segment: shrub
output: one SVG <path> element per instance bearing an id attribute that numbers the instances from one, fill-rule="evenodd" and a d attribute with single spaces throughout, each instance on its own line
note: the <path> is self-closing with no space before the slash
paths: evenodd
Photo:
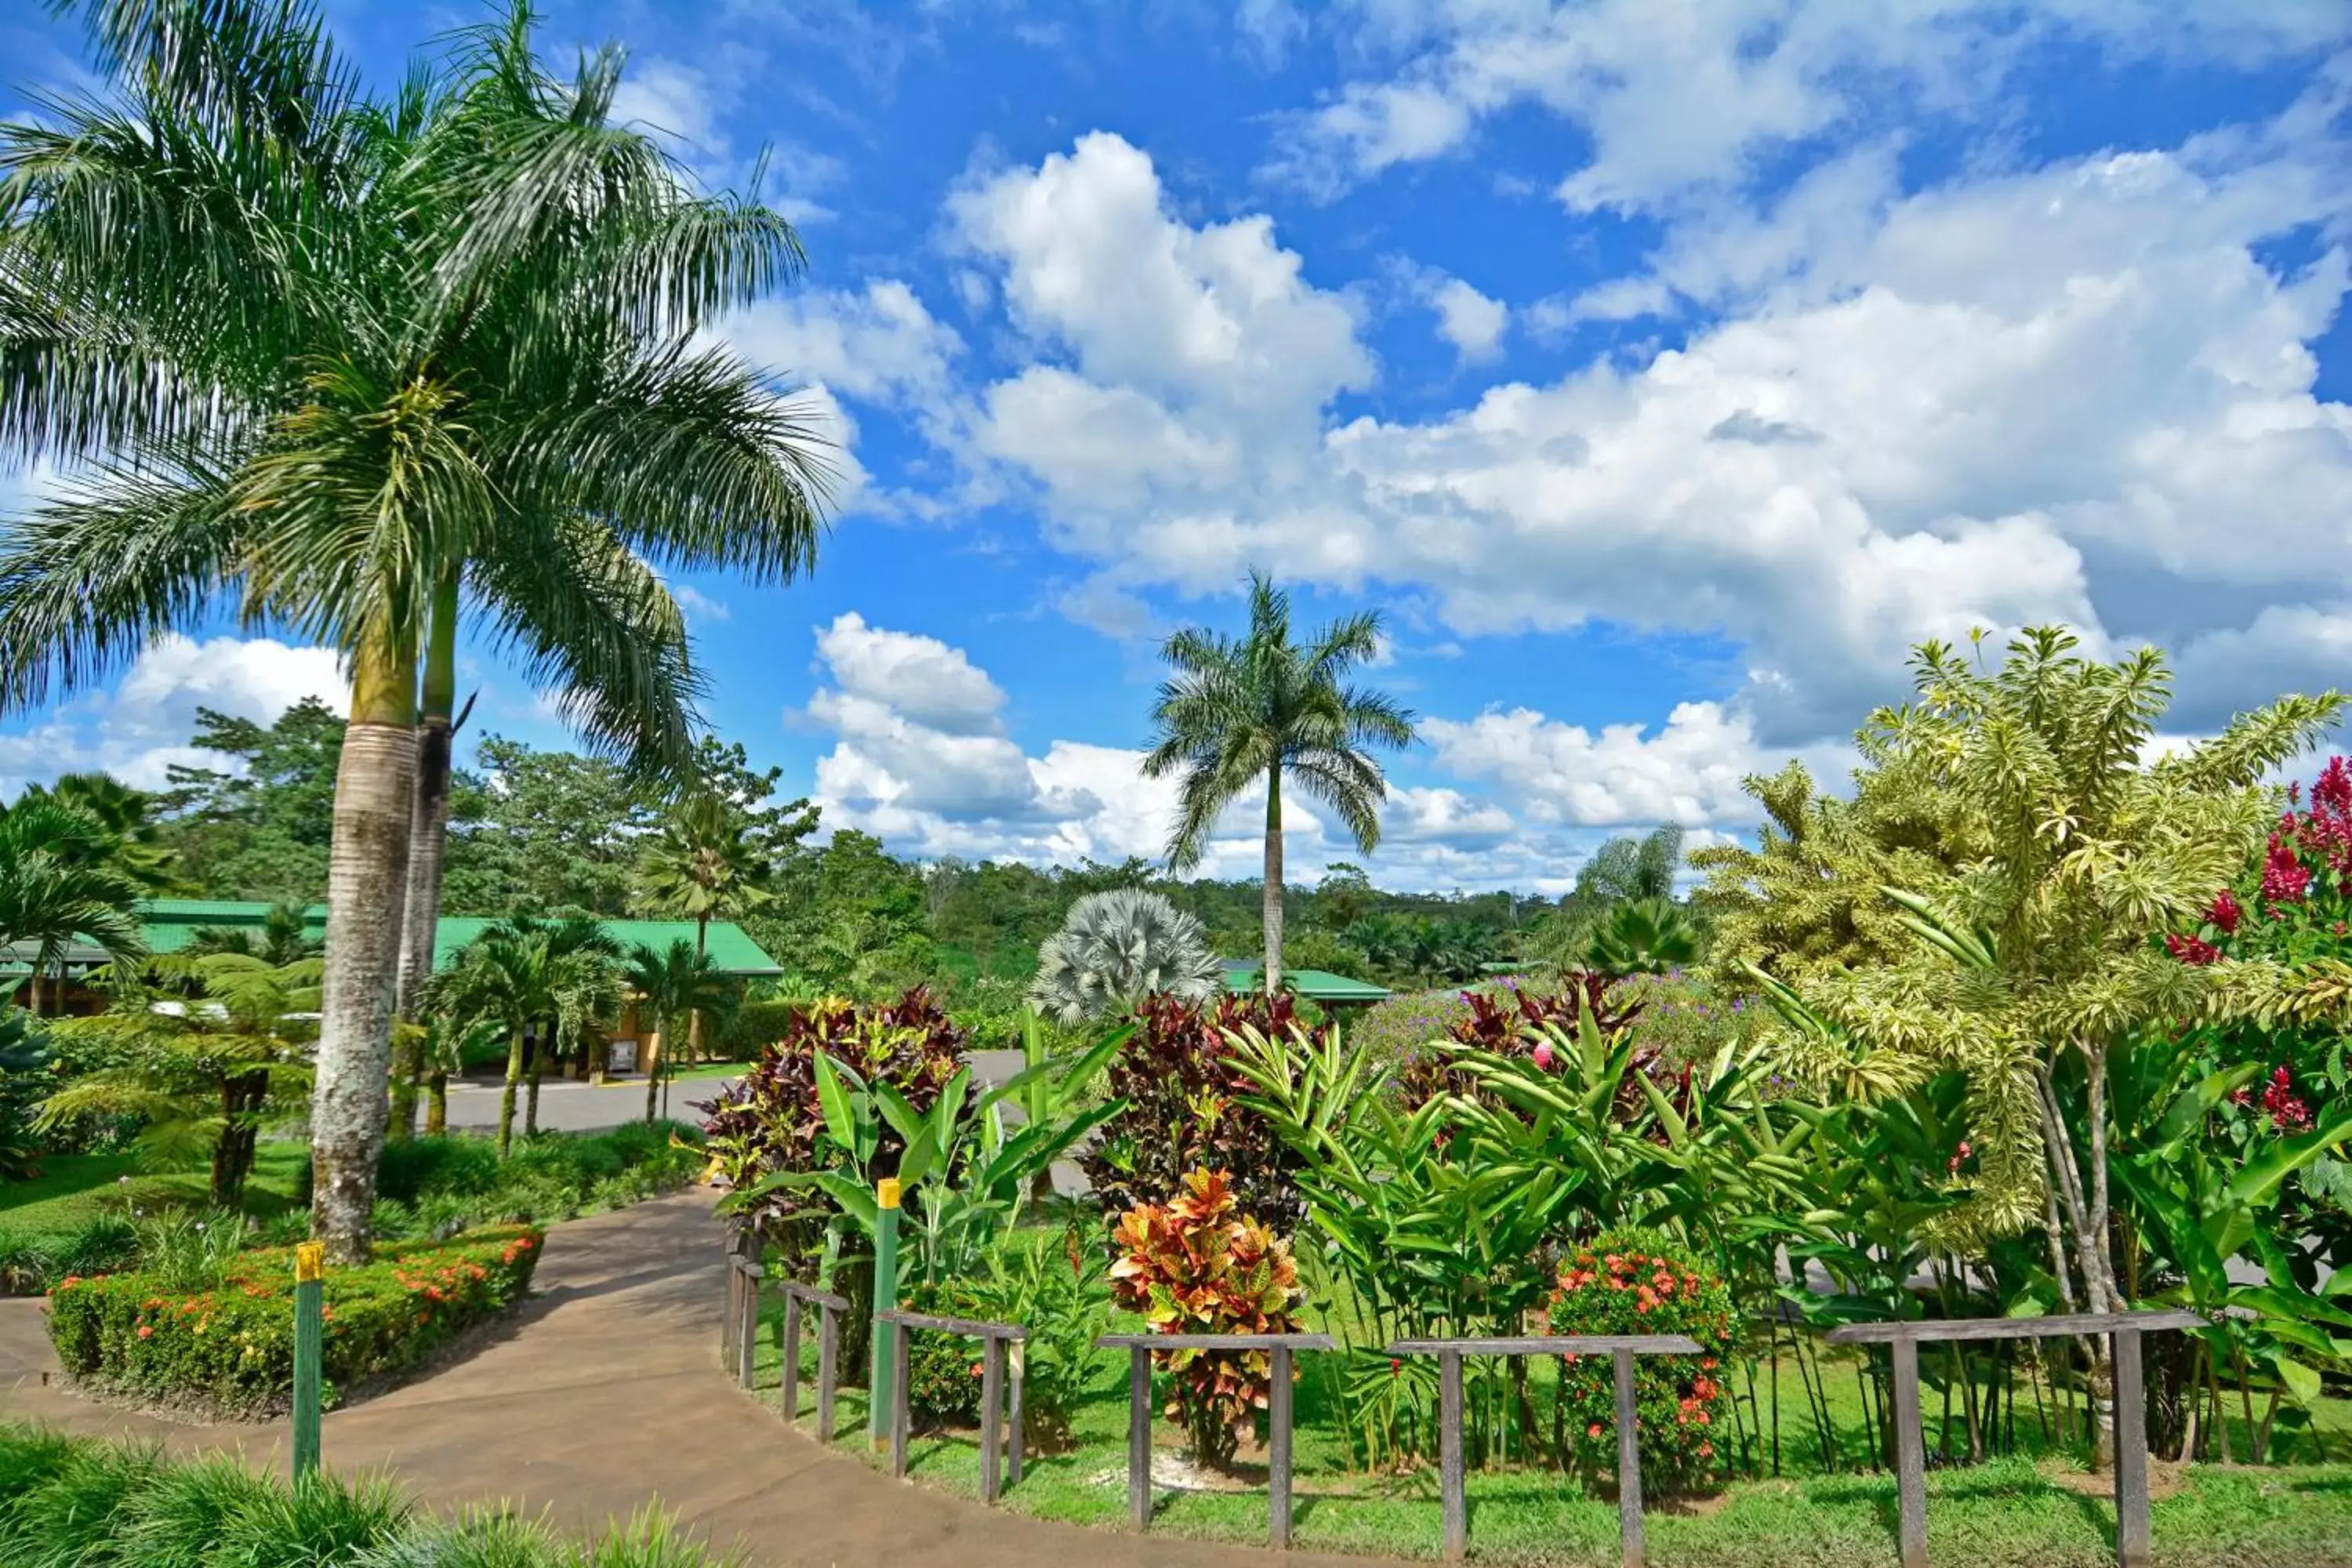
<path id="1" fill-rule="evenodd" d="M 1371 1061 L 1396 1069 L 1433 1040 L 1450 1037 L 1455 1023 L 1469 1016 L 1469 1004 L 1462 988 L 1451 987 L 1395 994 L 1368 1010 L 1348 1031 L 1348 1042 L 1364 1051 Z"/>
<path id="2" fill-rule="evenodd" d="M 740 1190 L 778 1173 L 814 1170 L 816 1136 L 823 1124 L 814 1062 L 819 1049 L 869 1084 L 885 1081 L 899 1091 L 918 1112 L 928 1110 L 965 1063 L 969 1042 L 963 1031 L 936 1003 L 928 990 L 918 985 L 893 1004 L 866 1005 L 835 999 L 793 1009 L 788 1028 L 741 1079 L 706 1108 L 710 1113 L 704 1129 L 709 1151 L 731 1184 Z M 747 1218 L 772 1233 L 784 1223 L 826 1206 L 823 1195 L 779 1189 L 745 1212 Z M 881 1171 L 895 1170 L 899 1140 L 886 1129 L 877 1158 Z"/>
<path id="3" fill-rule="evenodd" d="M 1141 1314 L 1152 1332 L 1171 1334 L 1278 1333 L 1289 1331 L 1302 1295 L 1289 1248 L 1260 1222 L 1240 1212 L 1224 1173 L 1196 1170 L 1185 1176 L 1183 1194 L 1165 1205 L 1141 1205 L 1121 1217 L 1114 1233 L 1113 1288 L 1121 1304 Z M 1182 1420 L 1200 1461 L 1219 1466 L 1232 1459 L 1239 1432 L 1267 1402 L 1271 1373 L 1267 1352 L 1169 1352 L 1163 1363 L 1171 1374 L 1167 1413 Z"/>
<path id="4" fill-rule="evenodd" d="M 683 1186 L 700 1172 L 707 1156 L 691 1142 L 698 1134 L 679 1123 L 631 1124 L 596 1133 L 546 1133 L 517 1144 L 512 1157 L 501 1164 L 488 1136 L 454 1135 L 420 1138 L 387 1145 L 379 1171 L 379 1202 L 373 1220 L 377 1236 L 391 1238 L 439 1237 L 476 1224 L 551 1222 L 604 1208 L 616 1208 Z"/>
<path id="5" fill-rule="evenodd" d="M 1055 1244 L 1034 1234 L 1011 1236 L 989 1256 L 986 1272 L 966 1284 L 978 1319 L 1021 1323 L 1029 1331 L 1024 1346 L 1024 1438 L 1039 1451 L 1068 1445 L 1074 1420 L 1099 1352 L 1094 1342 L 1108 1329 L 1112 1293 L 1100 1253 L 1085 1246 L 1075 1225 Z"/>
<path id="6" fill-rule="evenodd" d="M 292 1390 L 293 1290 L 291 1249 L 263 1248 L 236 1255 L 213 1288 L 184 1292 L 140 1272 L 64 1279 L 49 1297 L 50 1337 L 69 1376 L 111 1391 L 239 1415 L 283 1409 Z M 527 1291 L 544 1236 L 535 1227 L 509 1226 L 474 1231 L 450 1240 L 386 1246 L 368 1266 L 329 1270 L 325 1290 L 324 1373 L 330 1391 L 412 1369 L 456 1336 L 517 1303 Z"/>
<path id="7" fill-rule="evenodd" d="M 1665 1237 L 1651 1230 L 1626 1230 L 1603 1234 L 1564 1258 L 1548 1313 L 1549 1332 L 1556 1334 L 1684 1333 L 1706 1347 L 1703 1357 L 1643 1356 L 1636 1360 L 1637 1425 L 1645 1487 L 1685 1487 L 1705 1480 L 1716 1470 L 1714 1439 L 1727 1433 L 1729 1391 L 1718 1371 L 1732 1345 L 1734 1318 L 1730 1292 L 1718 1276 L 1689 1261 Z M 1580 1464 L 1596 1471 L 1613 1466 L 1616 1451 L 1613 1365 L 1610 1357 L 1565 1356 L 1559 1392 L 1572 1451 Z"/>
<path id="8" fill-rule="evenodd" d="M 1656 1073 L 1676 1073 L 1694 1066 L 1705 1068 L 1726 1045 L 1737 1045 L 1749 1037 L 1754 1022 L 1745 997 L 1722 998 L 1699 978 L 1678 970 L 1663 975 L 1636 977 L 1627 980 L 1618 994 L 1640 1008 L 1636 1029 L 1640 1054 L 1654 1062 Z"/>
<path id="9" fill-rule="evenodd" d="M 1187 1173 L 1200 1168 L 1223 1173 L 1242 1210 L 1285 1236 L 1294 1231 L 1305 1210 L 1296 1178 L 1301 1160 L 1261 1114 L 1237 1098 L 1248 1086 L 1233 1071 L 1226 1033 L 1251 1025 L 1268 1039 L 1286 1038 L 1298 1018 L 1290 996 L 1253 994 L 1223 997 L 1213 1006 L 1193 1006 L 1164 997 L 1150 997 L 1135 1010 L 1135 1028 L 1109 1068 L 1109 1094 L 1126 1100 L 1126 1109 L 1106 1124 L 1095 1147 L 1077 1160 L 1108 1220 L 1140 1205 L 1166 1204 L 1184 1192 Z"/>
<path id="10" fill-rule="evenodd" d="M 376 1190 L 379 1198 L 412 1205 L 427 1193 L 485 1194 L 499 1183 L 499 1166 L 495 1142 L 488 1138 L 438 1135 L 387 1141 L 379 1160 Z"/>
<path id="11" fill-rule="evenodd" d="M 982 1362 L 978 1342 L 955 1334 L 920 1331 L 913 1332 L 908 1343 L 907 1393 L 911 1418 L 924 1427 L 974 1426 L 979 1422 Z M 961 1283 L 917 1285 L 902 1294 L 903 1309 L 943 1316 L 977 1318 L 982 1315 L 980 1304 Z"/>

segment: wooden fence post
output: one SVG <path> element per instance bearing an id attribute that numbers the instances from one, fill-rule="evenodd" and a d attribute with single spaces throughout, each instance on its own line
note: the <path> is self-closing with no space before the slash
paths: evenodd
<path id="1" fill-rule="evenodd" d="M 981 1486 L 982 1502 L 992 1504 L 999 1495 L 1002 1465 L 1003 1376 L 1002 1342 L 992 1337 L 982 1341 Z"/>
<path id="2" fill-rule="evenodd" d="M 1622 1346 L 1612 1352 L 1618 1443 L 1622 1559 L 1626 1568 L 1642 1568 L 1645 1561 L 1645 1542 L 1641 1489 L 1639 1440 L 1634 1352 Z"/>
<path id="3" fill-rule="evenodd" d="M 834 1436 L 837 1363 L 838 1332 L 835 1311 L 830 1305 L 821 1304 L 818 1382 L 817 1441 L 822 1445 L 829 1445 Z"/>
<path id="4" fill-rule="evenodd" d="M 1898 1491 L 1899 1541 L 1902 1568 L 1927 1568 L 1924 1478 L 1924 1434 L 1920 1407 L 1916 1337 L 1902 1337 L 1890 1342 L 1893 1384 L 1893 1407 Z"/>
<path id="5" fill-rule="evenodd" d="M 802 1305 L 800 1298 L 787 1288 L 785 1292 L 780 1355 L 781 1384 L 780 1401 L 781 1413 L 787 1425 L 796 1425 Z"/>
<path id="6" fill-rule="evenodd" d="M 1129 1462 L 1129 1491 L 1131 1525 L 1139 1532 L 1148 1527 L 1151 1507 L 1150 1462 L 1150 1428 L 1151 1408 L 1150 1350 L 1139 1345 L 1130 1350 Z"/>
<path id="7" fill-rule="evenodd" d="M 1009 1445 L 1008 1485 L 1019 1486 L 1023 1472 L 1025 1361 L 1025 1342 L 1015 1340 L 1008 1349 L 1010 1379 Z"/>
<path id="8" fill-rule="evenodd" d="M 1440 1420 L 1441 1471 L 1446 1560 L 1458 1563 L 1465 1557 L 1467 1526 L 1463 1421 L 1463 1354 L 1456 1350 L 1440 1352 Z"/>
<path id="9" fill-rule="evenodd" d="M 2151 1553 L 2145 1395 L 2143 1392 L 2141 1332 L 2135 1328 L 2116 1328 L 2112 1336 L 2113 1400 L 2117 1558 L 2120 1568 L 2147 1568 Z"/>
<path id="10" fill-rule="evenodd" d="M 1270 1351 L 1270 1383 L 1268 1411 L 1269 1446 L 1269 1540 L 1276 1550 L 1287 1549 L 1291 1534 L 1291 1512 L 1293 1415 L 1292 1350 L 1280 1344 Z"/>
<path id="11" fill-rule="evenodd" d="M 909 1332 L 901 1329 L 894 1332 L 890 1358 L 893 1375 L 890 1387 L 894 1391 L 890 1408 L 889 1440 L 892 1475 L 902 1479 L 906 1473 L 910 1406 L 907 1387 Z"/>

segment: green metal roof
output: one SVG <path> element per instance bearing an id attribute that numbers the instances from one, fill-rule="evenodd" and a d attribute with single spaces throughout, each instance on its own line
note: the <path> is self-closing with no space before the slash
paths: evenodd
<path id="1" fill-rule="evenodd" d="M 273 907 L 266 902 L 168 899 L 150 900 L 141 908 L 150 951 L 165 954 L 185 947 L 199 927 L 261 927 Z M 779 976 L 784 970 L 739 927 L 730 922 L 713 921 L 707 929 L 707 952 L 722 973 L 742 976 Z M 598 924 L 625 949 L 641 944 L 664 951 L 675 941 L 695 942 L 697 926 L 689 921 L 600 920 Z M 495 921 L 475 917 L 443 917 L 437 924 L 435 946 L 435 967 L 446 968 L 456 954 Z M 324 936 L 326 906 L 314 904 L 304 910 L 306 932 Z"/>
<path id="2" fill-rule="evenodd" d="M 1286 970 L 1281 973 L 1285 989 L 1319 1004 L 1375 1004 L 1388 999 L 1391 991 L 1371 983 L 1318 970 Z M 1227 990 L 1237 994 L 1259 989 L 1259 963 L 1227 962 L 1223 982 Z"/>

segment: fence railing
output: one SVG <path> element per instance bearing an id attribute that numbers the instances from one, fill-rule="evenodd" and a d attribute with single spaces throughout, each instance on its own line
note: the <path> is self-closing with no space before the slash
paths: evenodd
<path id="1" fill-rule="evenodd" d="M 1000 1465 L 1004 1440 L 1006 1373 L 1009 1350 L 1011 1365 L 1009 1481 L 1019 1483 L 1023 1456 L 1023 1348 L 1026 1336 L 1025 1326 L 982 1321 L 887 1309 L 874 1314 L 877 1324 L 890 1324 L 902 1331 L 892 1337 L 894 1405 L 889 1425 L 892 1475 L 904 1478 L 911 1413 L 908 1384 L 908 1330 L 935 1331 L 981 1339 L 983 1344 L 981 1425 L 981 1489 L 983 1502 L 993 1503 L 1001 1493 Z"/>
<path id="2" fill-rule="evenodd" d="M 1097 1347 L 1129 1350 L 1130 1355 L 1129 1487 L 1131 1522 L 1139 1531 L 1148 1528 L 1151 1506 L 1150 1474 L 1151 1432 L 1150 1356 L 1155 1351 L 1200 1350 L 1265 1351 L 1270 1355 L 1268 1411 L 1269 1539 L 1275 1549 L 1286 1549 L 1290 1541 L 1293 1418 L 1292 1363 L 1297 1350 L 1334 1350 L 1336 1342 L 1326 1333 L 1202 1335 L 1112 1334 L 1097 1339 Z"/>
<path id="3" fill-rule="evenodd" d="M 1622 1555 L 1627 1568 L 1640 1568 L 1645 1559 L 1634 1369 L 1636 1356 L 1703 1353 L 1704 1346 L 1681 1335 L 1569 1336 L 1403 1340 L 1386 1347 L 1391 1356 L 1435 1354 L 1439 1359 L 1441 1473 L 1445 1552 L 1448 1561 L 1461 1561 L 1466 1552 L 1467 1512 L 1463 1440 L 1463 1362 L 1465 1356 L 1609 1355 L 1612 1357 L 1619 1458 L 1618 1473 Z"/>
<path id="4" fill-rule="evenodd" d="M 1889 1346 L 1898 1496 L 1898 1535 L 1903 1568 L 1927 1568 L 1924 1441 L 1916 1347 L 1923 1342 L 2110 1337 L 2118 1568 L 2147 1568 L 2151 1549 L 2141 1339 L 2147 1332 L 2200 1327 L 2206 1320 L 2182 1310 L 2011 1319 L 1931 1320 L 1852 1324 L 1830 1331 L 1829 1342 Z M 1463 1441 L 1463 1362 L 1466 1357 L 1606 1354 L 1612 1358 L 1619 1447 L 1619 1504 L 1623 1563 L 1633 1568 L 1645 1561 L 1634 1365 L 1639 1355 L 1704 1353 L 1696 1341 L 1674 1335 L 1403 1339 L 1386 1347 L 1389 1355 L 1439 1357 L 1441 1470 L 1446 1556 L 1458 1562 L 1466 1552 L 1468 1521 Z M 1202 1335 L 1109 1334 L 1095 1344 L 1129 1352 L 1129 1501 L 1133 1527 L 1147 1530 L 1151 1511 L 1151 1354 L 1192 1350 L 1265 1352 L 1269 1358 L 1268 1439 L 1269 1542 L 1286 1549 L 1292 1533 L 1293 1367 L 1297 1352 L 1336 1349 L 1328 1333 Z M 1021 1478 L 1024 1326 L 877 1309 L 875 1325 L 964 1335 L 982 1341 L 982 1496 L 990 1504 Z M 838 1321 L 850 1305 L 837 1295 L 789 1280 L 777 1281 L 783 1297 L 782 1414 L 796 1423 L 800 1337 L 805 1305 L 821 1310 L 817 1439 L 832 1439 Z M 748 1231 L 729 1236 L 728 1302 L 721 1327 L 721 1358 L 745 1390 L 752 1386 L 762 1270 Z M 889 1439 L 893 1476 L 907 1474 L 908 1335 L 894 1333 Z M 1004 1454 L 1008 1370 L 1010 1453 Z"/>
<path id="5" fill-rule="evenodd" d="M 849 1302 L 838 1295 L 787 1279 L 778 1285 L 785 1300 L 780 1346 L 781 1375 L 780 1411 L 787 1425 L 797 1424 L 801 1337 L 804 1305 L 813 1304 L 819 1309 L 819 1338 L 816 1421 L 816 1438 L 821 1444 L 832 1441 L 837 1369 L 838 1327 L 835 1315 L 847 1312 Z"/>
<path id="6" fill-rule="evenodd" d="M 2005 1319 L 1931 1320 L 1845 1325 L 1826 1335 L 1832 1343 L 1886 1343 L 1890 1349 L 1898 1496 L 1898 1528 L 1903 1568 L 1927 1568 L 1924 1435 L 1921 1419 L 1917 1349 L 1922 1341 L 1969 1341 L 2109 1335 L 2111 1342 L 2117 1560 L 2122 1568 L 2147 1568 L 2151 1554 L 2141 1335 L 2148 1331 L 2201 1326 L 2205 1320 L 2183 1310 Z"/>

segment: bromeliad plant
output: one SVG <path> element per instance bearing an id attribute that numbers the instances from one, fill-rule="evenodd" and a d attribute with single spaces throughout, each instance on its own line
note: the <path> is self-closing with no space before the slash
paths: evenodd
<path id="1" fill-rule="evenodd" d="M 1290 1249 L 1261 1222 L 1239 1210 L 1231 1182 L 1223 1172 L 1198 1169 L 1185 1175 L 1183 1194 L 1165 1205 L 1141 1204 L 1120 1217 L 1114 1229 L 1113 1289 L 1120 1304 L 1140 1313 L 1152 1331 L 1168 1335 L 1289 1332 L 1303 1297 Z M 1177 1350 L 1166 1353 L 1163 1363 L 1170 1373 L 1166 1413 L 1182 1421 L 1199 1461 L 1216 1467 L 1231 1462 L 1241 1433 L 1266 1404 L 1271 1385 L 1269 1352 Z"/>

